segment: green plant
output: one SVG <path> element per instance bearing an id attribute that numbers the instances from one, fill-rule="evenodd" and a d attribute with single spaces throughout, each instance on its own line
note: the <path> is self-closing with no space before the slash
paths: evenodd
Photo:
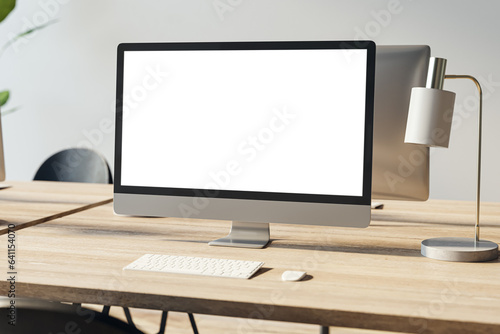
<path id="1" fill-rule="evenodd" d="M 13 38 L 6 42 L 0 50 L 0 57 L 6 49 L 16 41 L 20 38 L 24 37 L 51 24 L 55 22 L 54 20 L 47 23 L 27 30 L 17 35 Z M 16 0 L 0 0 L 0 23 L 10 14 L 15 7 L 16 3 Z M 0 91 L 0 107 L 4 106 L 8 102 L 10 95 L 10 90 Z M 2 112 L 1 115 L 11 113 L 18 109 L 18 107 L 15 107 Z"/>
<path id="2" fill-rule="evenodd" d="M 14 8 L 16 3 L 16 1 L 14 0 L 0 0 L 0 22 L 2 22 Z"/>
<path id="3" fill-rule="evenodd" d="M 14 0 L 0 0 L 0 22 L 2 22 L 10 13 L 15 7 L 16 1 Z M 0 92 L 0 107 L 1 107 L 6 104 L 9 98 L 10 94 L 11 93 L 7 90 Z"/>

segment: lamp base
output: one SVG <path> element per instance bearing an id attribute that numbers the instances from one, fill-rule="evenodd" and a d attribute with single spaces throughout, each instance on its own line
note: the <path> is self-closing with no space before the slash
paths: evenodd
<path id="1" fill-rule="evenodd" d="M 498 258 L 498 245 L 493 242 L 483 240 L 477 241 L 473 238 L 462 238 L 444 237 L 442 238 L 433 238 L 422 241 L 421 246 L 421 254 L 426 257 L 438 260 L 460 262 L 480 262 L 494 260 Z"/>

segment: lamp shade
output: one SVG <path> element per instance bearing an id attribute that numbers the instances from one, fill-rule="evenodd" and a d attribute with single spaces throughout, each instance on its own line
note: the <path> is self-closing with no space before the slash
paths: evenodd
<path id="1" fill-rule="evenodd" d="M 405 139 L 405 143 L 410 143 L 424 145 L 434 147 L 448 147 L 450 135 L 455 97 L 455 93 L 439 89 L 429 88 L 417 87 L 412 89 L 408 115 Z"/>

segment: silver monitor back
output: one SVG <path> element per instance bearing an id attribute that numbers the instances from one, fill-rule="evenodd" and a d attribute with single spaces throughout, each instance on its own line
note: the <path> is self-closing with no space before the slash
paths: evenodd
<path id="1" fill-rule="evenodd" d="M 429 195 L 429 148 L 411 144 L 404 143 L 405 134 L 409 103 L 412 87 L 425 87 L 431 47 L 424 45 L 411 46 L 407 45 L 397 46 L 383 46 L 377 45 L 376 58 L 375 87 L 373 156 L 372 197 L 378 199 L 421 200 L 427 200 Z"/>

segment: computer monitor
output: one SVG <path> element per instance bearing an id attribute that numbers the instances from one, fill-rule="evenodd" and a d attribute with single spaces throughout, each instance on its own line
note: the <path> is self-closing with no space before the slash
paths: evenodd
<path id="1" fill-rule="evenodd" d="M 429 196 L 429 148 L 418 145 L 404 143 L 409 103 L 412 87 L 425 87 L 430 54 L 430 46 L 422 45 L 412 46 L 408 45 L 394 46 L 385 46 L 377 45 L 376 58 L 373 156 L 373 170 L 372 197 L 378 199 L 419 200 L 427 200 Z"/>
<path id="2" fill-rule="evenodd" d="M 118 48 L 114 207 L 115 213 L 126 215 L 196 218 L 233 221 L 230 235 L 209 244 L 213 245 L 261 248 L 269 242 L 269 223 L 364 227 L 370 223 L 373 103 L 375 58 L 375 43 L 366 41 L 323 41 L 319 42 L 257 42 L 120 44 Z"/>

